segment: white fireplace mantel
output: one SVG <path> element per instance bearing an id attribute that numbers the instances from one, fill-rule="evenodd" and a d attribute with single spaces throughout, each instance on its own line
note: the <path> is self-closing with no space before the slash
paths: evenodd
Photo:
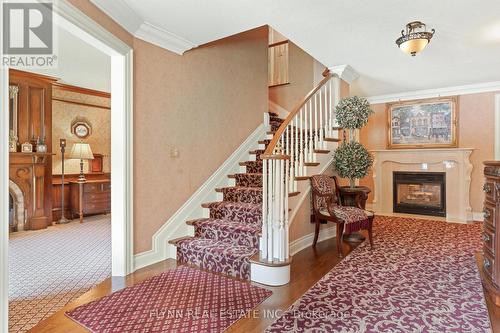
<path id="1" fill-rule="evenodd" d="M 435 149 L 409 149 L 375 150 L 370 151 L 374 156 L 373 172 L 374 190 L 373 208 L 378 214 L 393 213 L 393 171 L 400 171 L 445 172 L 446 176 L 446 221 L 467 223 L 472 221 L 472 209 L 470 205 L 470 185 L 473 166 L 470 161 L 470 156 L 474 149 L 470 148 L 437 148 Z"/>

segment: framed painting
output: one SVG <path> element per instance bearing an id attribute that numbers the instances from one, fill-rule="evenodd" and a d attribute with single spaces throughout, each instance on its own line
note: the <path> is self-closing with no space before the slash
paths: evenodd
<path id="1" fill-rule="evenodd" d="M 458 143 L 457 139 L 458 97 L 445 98 L 427 99 L 423 100 L 393 103 L 387 105 L 388 128 L 388 149 L 416 148 L 434 148 L 457 147 Z"/>

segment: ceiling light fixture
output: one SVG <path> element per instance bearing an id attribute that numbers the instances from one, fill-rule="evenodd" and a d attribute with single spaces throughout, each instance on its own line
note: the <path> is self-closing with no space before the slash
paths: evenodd
<path id="1" fill-rule="evenodd" d="M 397 39 L 396 43 L 400 49 L 404 52 L 413 56 L 422 51 L 427 45 L 429 43 L 435 32 L 435 28 L 428 32 L 425 24 L 419 21 L 414 21 L 406 24 L 406 30 L 401 31 L 402 36 Z"/>

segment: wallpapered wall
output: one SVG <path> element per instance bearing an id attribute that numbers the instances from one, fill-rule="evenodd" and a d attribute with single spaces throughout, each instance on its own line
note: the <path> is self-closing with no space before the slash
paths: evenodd
<path id="1" fill-rule="evenodd" d="M 82 142 L 90 144 L 93 154 L 103 154 L 103 172 L 111 172 L 110 162 L 111 146 L 111 110 L 95 107 L 79 105 L 53 100 L 52 106 L 53 140 L 53 144 L 52 148 L 55 155 L 53 159 L 53 174 L 61 174 L 61 154 L 59 144 L 59 139 L 64 138 L 67 140 L 67 148 L 65 158 L 69 155 L 73 144 L 80 141 L 75 135 L 71 133 L 71 126 L 75 119 L 86 119 L 92 127 L 92 134 Z M 95 96 L 63 90 L 56 87 L 53 90 L 53 98 L 102 106 L 110 107 L 110 98 Z M 65 174 L 76 174 L 80 172 L 79 160 L 71 160 L 65 159 Z M 84 172 L 89 172 L 88 164 L 86 161 L 84 167 Z"/>

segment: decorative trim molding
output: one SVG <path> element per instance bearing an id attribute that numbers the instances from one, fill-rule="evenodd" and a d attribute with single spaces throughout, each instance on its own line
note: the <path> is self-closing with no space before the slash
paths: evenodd
<path id="1" fill-rule="evenodd" d="M 185 39 L 170 32 L 164 30 L 149 23 L 145 21 L 140 27 L 133 35 L 138 38 L 151 43 L 155 45 L 169 50 L 180 55 L 181 55 L 188 50 L 199 46 Z"/>
<path id="2" fill-rule="evenodd" d="M 201 204 L 208 201 L 216 200 L 218 194 L 214 191 L 217 187 L 226 186 L 229 181 L 227 175 L 238 172 L 240 169 L 239 162 L 248 158 L 249 151 L 258 148 L 258 141 L 266 137 L 266 127 L 261 123 L 257 128 L 204 183 L 165 223 L 152 237 L 152 249 L 135 255 L 134 262 L 134 270 L 136 270 L 169 258 L 176 258 L 176 251 L 175 246 L 168 244 L 168 240 L 192 234 L 192 228 L 186 224 L 186 221 L 193 218 L 204 216 Z"/>
<path id="3" fill-rule="evenodd" d="M 53 97 L 52 100 L 55 101 L 77 105 L 81 106 L 85 106 L 93 108 L 99 108 L 104 109 L 111 110 L 111 107 L 94 104 L 86 103 L 74 101 L 64 99 L 55 97 Z"/>
<path id="4" fill-rule="evenodd" d="M 146 21 L 141 17 L 123 1 L 95 0 L 90 1 L 131 34 L 136 37 L 150 43 L 173 52 L 180 55 L 189 50 L 198 46 L 198 45 L 172 33 L 156 26 Z"/>
<path id="5" fill-rule="evenodd" d="M 299 238 L 295 240 L 290 243 L 290 254 L 293 255 L 310 246 L 312 246 L 314 238 L 314 233 L 310 233 Z M 336 226 L 332 226 L 332 227 L 321 229 L 319 234 L 318 241 L 319 242 L 336 237 Z"/>
<path id="6" fill-rule="evenodd" d="M 102 11 L 113 19 L 117 23 L 121 26 L 126 30 L 132 34 L 139 29 L 144 20 L 122 0 L 108 1 L 110 0 L 90 0 L 95 5 Z"/>
<path id="7" fill-rule="evenodd" d="M 133 170 L 133 49 L 67 1 L 58 1 L 53 4 L 54 11 L 57 15 L 57 24 L 74 35 L 90 44 L 99 48 L 105 53 L 112 56 L 111 66 L 112 78 L 112 91 L 111 106 L 114 111 L 111 112 L 111 120 L 113 124 L 112 143 L 115 150 L 112 156 L 112 180 L 113 184 L 111 205 L 113 214 L 111 219 L 112 229 L 112 276 L 124 276 L 132 272 L 133 266 Z"/>
<path id="8" fill-rule="evenodd" d="M 359 73 L 354 70 L 350 65 L 338 65 L 340 66 L 335 66 L 327 68 L 331 71 L 331 72 L 336 74 L 340 77 L 339 78 L 350 84 L 358 78 L 359 78 Z"/>
<path id="9" fill-rule="evenodd" d="M 386 103 L 399 101 L 421 99 L 428 98 L 443 97 L 459 95 L 479 93 L 496 91 L 500 91 L 500 81 L 495 81 L 493 82 L 489 82 L 474 84 L 431 89 L 411 91 L 398 93 L 367 97 L 368 101 L 372 104 Z"/>
<path id="10" fill-rule="evenodd" d="M 9 167 L 8 137 L 9 125 L 8 112 L 1 112 L 0 115 L 0 221 L 8 221 L 8 209 Z M 9 277 L 8 270 L 8 253 L 9 231 L 8 223 L 3 223 L 0 227 L 0 332 L 8 332 L 8 295 L 9 285 L 8 281 Z M 8 69 L 0 65 L 0 109 L 4 110 L 8 110 L 9 106 L 9 82 Z M 0 25 L 0 42 L 3 40 L 2 28 Z M 2 6 L 0 6 L 0 17 L 3 17 L 2 12 Z M 0 57 L 3 53 L 2 48 L 0 48 Z"/>
<path id="11" fill-rule="evenodd" d="M 81 87 L 67 84 L 58 82 L 56 82 L 52 85 L 57 89 L 82 94 L 90 95 L 94 96 L 107 98 L 111 98 L 111 94 L 108 92 L 100 91 Z"/>
<path id="12" fill-rule="evenodd" d="M 494 119 L 495 129 L 494 154 L 495 160 L 500 160 L 500 94 L 496 94 L 495 97 L 495 115 Z"/>

